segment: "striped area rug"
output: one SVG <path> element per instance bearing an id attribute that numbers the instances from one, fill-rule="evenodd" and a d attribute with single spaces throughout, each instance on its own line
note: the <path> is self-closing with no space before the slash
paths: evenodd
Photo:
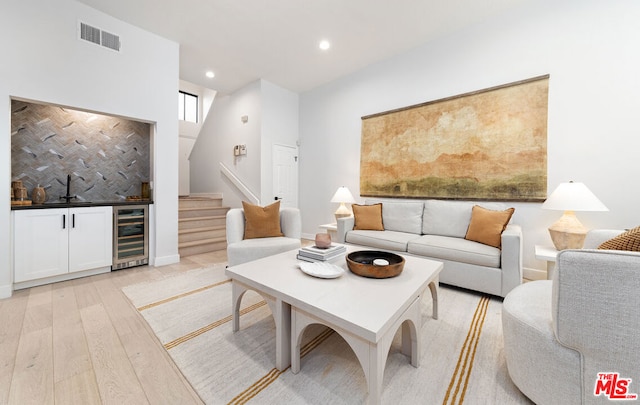
<path id="1" fill-rule="evenodd" d="M 233 334 L 231 319 L 231 284 L 224 274 L 224 265 L 195 270 L 166 279 L 125 287 L 123 291 L 147 322 L 182 372 L 206 404 L 365 404 L 368 398 L 365 377 L 356 356 L 339 334 L 321 325 L 313 325 L 304 334 L 300 374 L 294 375 L 289 368 L 281 372 L 275 368 L 275 325 L 268 306 L 256 292 L 248 291 L 242 301 L 240 331 Z M 431 297 L 422 301 L 422 350 L 419 369 L 412 367 L 407 357 L 400 353 L 400 335 L 396 334 L 387 362 L 383 381 L 382 404 L 530 404 L 509 380 L 502 348 L 501 313 L 502 300 L 441 285 L 439 297 L 439 320 L 431 319 Z"/>

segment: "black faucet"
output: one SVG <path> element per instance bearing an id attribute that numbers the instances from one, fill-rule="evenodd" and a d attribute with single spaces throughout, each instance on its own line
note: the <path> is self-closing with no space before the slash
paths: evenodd
<path id="1" fill-rule="evenodd" d="M 69 203 L 71 199 L 75 199 L 78 197 L 74 195 L 75 196 L 70 195 L 70 188 L 71 176 L 69 175 L 67 175 L 66 191 L 66 195 L 65 196 L 61 196 L 60 199 L 65 199 L 67 204 L 68 203 Z"/>

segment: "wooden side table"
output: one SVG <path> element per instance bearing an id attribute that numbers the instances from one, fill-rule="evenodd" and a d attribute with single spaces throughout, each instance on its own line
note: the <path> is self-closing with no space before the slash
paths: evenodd
<path id="1" fill-rule="evenodd" d="M 535 245 L 535 255 L 536 259 L 547 261 L 547 278 L 548 280 L 552 278 L 553 272 L 555 268 L 555 264 L 557 257 L 558 251 L 553 247 L 544 246 L 540 245 Z"/>

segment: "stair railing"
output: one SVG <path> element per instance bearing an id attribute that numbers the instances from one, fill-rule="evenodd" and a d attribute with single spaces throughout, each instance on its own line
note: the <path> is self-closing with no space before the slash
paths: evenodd
<path id="1" fill-rule="evenodd" d="M 223 175 L 228 179 L 247 200 L 253 204 L 260 205 L 260 199 L 254 194 L 251 191 L 236 175 L 221 162 L 219 162 L 220 166 L 220 170 Z"/>

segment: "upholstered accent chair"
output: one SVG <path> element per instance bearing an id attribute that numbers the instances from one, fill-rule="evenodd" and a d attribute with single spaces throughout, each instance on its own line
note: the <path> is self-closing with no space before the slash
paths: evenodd
<path id="1" fill-rule="evenodd" d="M 598 373 L 619 373 L 619 378 L 632 379 L 628 393 L 640 394 L 640 253 L 594 249 L 602 242 L 621 232 L 599 230 L 587 235 L 585 246 L 589 249 L 561 251 L 558 255 L 556 267 L 552 280 L 528 282 L 517 287 L 504 298 L 502 314 L 505 354 L 509 375 L 517 387 L 536 404 L 585 404 L 609 402 L 604 394 L 595 396 Z"/>
<path id="2" fill-rule="evenodd" d="M 244 239 L 245 223 L 244 209 L 235 208 L 228 211 L 226 218 L 226 229 L 227 247 L 228 265 L 232 266 L 236 265 L 301 247 L 301 219 L 300 212 L 297 208 L 283 207 L 280 210 L 280 224 L 281 230 L 284 236 L 278 237 L 271 237 Z"/>

